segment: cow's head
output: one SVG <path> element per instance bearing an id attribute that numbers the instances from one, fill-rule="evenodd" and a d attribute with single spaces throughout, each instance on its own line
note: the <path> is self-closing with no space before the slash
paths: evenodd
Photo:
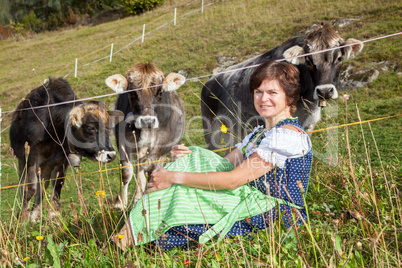
<path id="1" fill-rule="evenodd" d="M 303 47 L 299 46 L 294 46 L 286 50 L 283 55 L 291 64 L 305 64 L 307 67 L 313 80 L 314 87 L 313 99 L 318 101 L 319 99 L 323 104 L 327 100 L 336 99 L 338 96 L 336 85 L 338 84 L 339 76 L 343 60 L 354 58 L 363 48 L 363 44 L 361 41 L 354 39 L 349 39 L 345 42 L 331 26 L 327 25 L 322 26 L 317 26 L 312 29 L 306 35 Z M 294 58 L 289 58 L 292 57 L 299 56 L 305 54 L 333 48 L 340 46 L 346 46 L 344 47 L 321 53 Z"/>
<path id="2" fill-rule="evenodd" d="M 94 161 L 97 161 L 105 163 L 113 161 L 116 157 L 116 153 L 111 143 L 109 135 L 112 122 L 116 123 L 123 118 L 124 114 L 120 111 L 106 111 L 105 106 L 102 102 L 91 101 L 79 105 L 73 108 L 68 115 L 67 126 L 67 137 L 69 148 L 72 154 L 78 154 L 86 157 Z"/>
<path id="3" fill-rule="evenodd" d="M 152 63 L 138 63 L 127 72 L 127 78 L 119 74 L 113 75 L 107 78 L 105 82 L 112 89 L 117 92 L 131 91 L 128 96 L 132 112 L 135 114 L 135 126 L 137 129 L 152 128 L 158 128 L 159 124 L 158 118 L 156 117 L 154 108 L 160 103 L 161 97 L 163 92 L 172 91 L 176 90 L 185 83 L 185 79 L 182 75 L 175 73 L 171 73 L 165 79 L 162 72 Z"/>

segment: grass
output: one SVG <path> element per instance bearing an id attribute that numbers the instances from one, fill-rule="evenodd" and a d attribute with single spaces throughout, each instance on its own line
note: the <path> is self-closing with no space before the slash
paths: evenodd
<path id="1" fill-rule="evenodd" d="M 110 245 L 110 238 L 121 225 L 121 213 L 110 208 L 110 199 L 117 194 L 119 187 L 119 169 L 117 160 L 103 168 L 109 171 L 100 173 L 98 164 L 84 159 L 80 170 L 70 171 L 62 193 L 62 217 L 52 221 L 47 216 L 48 202 L 44 202 L 44 214 L 40 222 L 32 223 L 17 220 L 11 216 L 17 205 L 18 195 L 15 185 L 18 181 L 17 164 L 9 150 L 9 139 L 7 129 L 2 133 L 1 156 L 2 171 L 1 186 L 11 188 L 1 191 L 0 262 L 2 266 L 38 267 L 131 267 L 135 266 L 194 267 L 248 266 L 290 267 L 401 267 L 402 248 L 401 159 L 400 116 L 387 119 L 315 133 L 312 138 L 315 155 L 306 202 L 309 208 L 309 222 L 295 233 L 285 229 L 281 222 L 248 238 L 234 237 L 219 243 L 210 242 L 201 248 L 194 247 L 187 251 L 176 249 L 162 253 L 146 245 L 130 250 L 126 257 L 119 255 Z M 191 78 L 208 75 L 218 66 L 217 58 L 223 56 L 237 56 L 239 61 L 246 59 L 249 54 L 265 52 L 314 23 L 329 22 L 343 18 L 358 18 L 356 22 L 338 30 L 343 37 L 364 40 L 401 31 L 401 4 L 394 1 L 318 1 L 300 0 L 288 1 L 238 0 L 213 2 L 203 13 L 197 11 L 183 17 L 186 13 L 200 8 L 200 3 L 181 0 L 172 0 L 151 12 L 92 27 L 83 27 L 22 37 L 18 36 L 0 42 L 0 73 L 1 89 L 0 104 L 3 111 L 10 111 L 32 89 L 38 86 L 48 76 L 63 76 L 70 73 L 67 78 L 77 95 L 81 98 L 110 93 L 103 80 L 111 74 L 123 73 L 137 61 L 153 61 L 166 73 L 182 70 Z M 315 129 L 401 114 L 401 63 L 400 36 L 366 43 L 362 53 L 355 59 L 344 64 L 358 69 L 377 68 L 380 72 L 380 77 L 367 87 L 341 93 L 351 95 L 348 101 L 333 101 L 325 108 L 322 121 Z M 187 83 L 178 91 L 185 104 L 187 123 L 183 142 L 189 145 L 205 146 L 200 118 L 200 91 L 207 78 Z M 112 63 L 107 60 L 85 65 L 109 55 L 111 42 L 116 52 L 142 35 L 143 23 L 150 34 L 146 35 L 144 44 L 139 40 L 113 56 Z M 74 175 L 82 190 L 87 212 L 83 208 L 74 179 Z M 6 129 L 11 121 L 10 115 L 3 115 L 2 129 Z M 109 107 L 113 107 L 116 97 L 101 98 Z M 172 26 L 173 10 L 176 6 L 178 11 L 177 26 Z M 73 78 L 75 57 L 79 61 L 78 78 Z M 387 61 L 388 72 L 372 64 Z M 98 191 L 105 191 L 106 198 L 95 197 Z M 133 181 L 128 192 L 133 196 L 134 188 Z M 170 24 L 156 31 L 164 23 Z"/>

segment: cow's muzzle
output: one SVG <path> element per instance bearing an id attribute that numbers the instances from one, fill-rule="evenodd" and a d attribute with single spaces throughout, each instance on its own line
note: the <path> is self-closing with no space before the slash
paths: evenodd
<path id="1" fill-rule="evenodd" d="M 150 128 L 148 129 L 154 128 L 158 128 L 159 126 L 159 122 L 156 116 L 140 116 L 136 119 L 135 123 L 135 127 L 139 129 L 146 128 Z"/>
<path id="2" fill-rule="evenodd" d="M 114 151 L 106 151 L 102 150 L 104 151 L 99 152 L 97 157 L 96 158 L 97 161 L 104 163 L 108 163 L 113 161 L 116 157 L 116 152 Z"/>
<path id="3" fill-rule="evenodd" d="M 320 85 L 316 87 L 314 91 L 313 98 L 315 100 L 320 100 L 320 101 L 323 105 L 320 106 L 325 106 L 325 102 L 328 100 L 337 99 L 338 97 L 338 93 L 336 87 L 332 84 L 326 84 L 324 85 Z"/>

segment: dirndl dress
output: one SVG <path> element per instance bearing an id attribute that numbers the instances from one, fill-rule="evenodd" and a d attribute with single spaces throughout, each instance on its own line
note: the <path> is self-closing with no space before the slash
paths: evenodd
<path id="1" fill-rule="evenodd" d="M 284 223 L 287 228 L 294 224 L 301 225 L 306 216 L 302 194 L 297 184 L 298 180 L 307 192 L 309 176 L 312 162 L 312 152 L 310 139 L 304 131 L 296 118 L 289 118 L 279 122 L 276 126 L 268 130 L 261 126 L 256 127 L 242 142 L 235 145 L 244 153 L 244 159 L 255 153 L 268 162 L 273 163 L 275 168 L 263 176 L 234 190 L 207 190 L 175 185 L 169 188 L 144 195 L 136 204 L 130 212 L 129 220 L 135 246 L 153 241 L 165 250 L 177 247 L 187 248 L 191 242 L 203 244 L 214 238 L 219 241 L 228 236 L 239 235 L 246 236 L 255 231 L 265 229 L 281 215 Z M 230 162 L 216 154 L 208 150 L 196 147 L 189 147 L 192 153 L 164 166 L 167 170 L 186 172 L 210 172 L 229 171 L 234 168 Z M 279 127 L 284 125 L 294 125 L 299 132 Z M 292 208 L 298 209 L 300 213 L 292 214 Z"/>

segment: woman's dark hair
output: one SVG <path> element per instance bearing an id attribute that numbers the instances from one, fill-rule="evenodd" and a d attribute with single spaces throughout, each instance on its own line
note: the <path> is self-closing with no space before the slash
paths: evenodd
<path id="1" fill-rule="evenodd" d="M 257 68 L 253 73 L 250 78 L 249 87 L 250 94 L 254 97 L 254 90 L 260 87 L 263 81 L 267 79 L 270 80 L 277 80 L 285 92 L 286 95 L 287 105 L 289 105 L 291 114 L 293 114 L 296 110 L 296 103 L 300 96 L 300 89 L 299 70 L 293 65 L 287 62 L 283 61 L 279 62 L 268 60 L 257 67 Z"/>

